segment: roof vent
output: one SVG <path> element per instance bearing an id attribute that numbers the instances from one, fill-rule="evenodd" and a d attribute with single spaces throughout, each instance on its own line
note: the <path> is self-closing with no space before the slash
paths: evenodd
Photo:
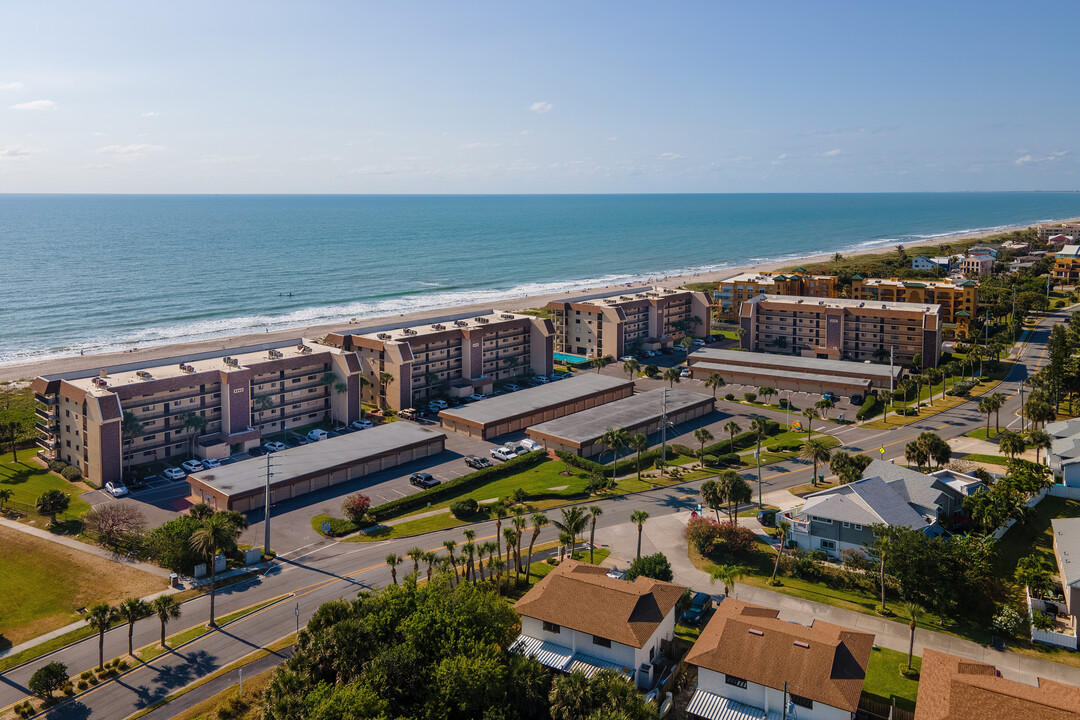
<path id="1" fill-rule="evenodd" d="M 148 371 L 140 370 L 135 373 L 138 378 L 144 379 L 150 379 L 152 376 Z"/>
<path id="2" fill-rule="evenodd" d="M 391 335 L 387 333 L 383 332 L 384 333 L 378 333 L 377 338 L 381 340 L 389 340 L 391 339 Z"/>
<path id="3" fill-rule="evenodd" d="M 467 327 L 467 322 L 463 320 L 455 320 L 453 324 L 457 327 Z"/>
<path id="4" fill-rule="evenodd" d="M 794 646 L 802 648 L 807 649 L 810 647 L 808 643 L 803 641 L 794 641 Z"/>
<path id="5" fill-rule="evenodd" d="M 441 324 L 437 323 L 431 326 L 433 330 L 435 330 L 440 331 L 445 329 L 445 326 Z"/>
<path id="6" fill-rule="evenodd" d="M 759 636 L 764 636 L 764 631 L 756 629 L 751 628 L 748 633 L 753 634 Z"/>
<path id="7" fill-rule="evenodd" d="M 477 317 L 476 319 L 478 323 L 482 324 L 486 324 L 489 323 L 489 319 L 485 317 Z"/>
<path id="8" fill-rule="evenodd" d="M 499 316 L 503 319 L 511 320 L 514 319 L 514 314 L 504 313 Z"/>

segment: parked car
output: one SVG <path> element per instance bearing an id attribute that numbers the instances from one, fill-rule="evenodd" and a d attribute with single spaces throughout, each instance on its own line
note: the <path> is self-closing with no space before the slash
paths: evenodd
<path id="1" fill-rule="evenodd" d="M 516 450 L 506 446 L 493 448 L 490 451 L 491 456 L 495 459 L 503 461 L 509 460 L 517 456 L 518 454 Z"/>
<path id="2" fill-rule="evenodd" d="M 682 621 L 684 624 L 693 625 L 703 624 L 706 616 L 713 606 L 713 599 L 708 593 L 700 592 L 694 595 L 689 609 L 683 614 Z"/>
<path id="3" fill-rule="evenodd" d="M 399 417 L 403 419 L 414 420 L 422 416 L 422 413 L 413 408 L 404 408 L 399 413 Z M 371 427 L 370 421 L 356 421 L 359 422 L 369 422 L 368 427 Z"/>
<path id="4" fill-rule="evenodd" d="M 190 473 L 201 471 L 205 468 L 200 461 L 196 460 L 189 460 L 181 463 L 182 468 L 186 470 Z"/>
<path id="5" fill-rule="evenodd" d="M 684 367 L 680 369 L 680 377 L 686 378 L 691 376 L 691 371 L 689 367 Z"/>
<path id="6" fill-rule="evenodd" d="M 758 522 L 764 527 L 776 527 L 776 511 L 770 510 L 760 510 L 756 517 Z"/>
<path id="7" fill-rule="evenodd" d="M 692 343 L 696 346 L 700 346 L 705 344 L 704 340 L 700 338 L 694 338 Z"/>
<path id="8" fill-rule="evenodd" d="M 294 447 L 302 446 L 310 443 L 311 441 L 305 436 L 298 435 L 294 435 L 289 437 L 289 441 L 292 445 Z"/>
<path id="9" fill-rule="evenodd" d="M 465 457 L 464 460 L 469 467 L 476 469 L 483 469 L 492 465 L 491 461 L 486 458 L 471 455 Z"/>
<path id="10" fill-rule="evenodd" d="M 257 446 L 248 450 L 248 454 L 252 457 L 258 457 L 267 454 L 267 449 L 261 446 Z"/>
<path id="11" fill-rule="evenodd" d="M 861 394 L 853 394 L 850 399 L 851 404 L 855 406 L 859 406 L 863 404 L 864 399 Z"/>
<path id="12" fill-rule="evenodd" d="M 276 441 L 271 441 L 263 444 L 263 447 L 269 452 L 279 452 L 283 451 L 287 449 L 287 447 L 284 443 Z"/>
<path id="13" fill-rule="evenodd" d="M 529 452 L 543 449 L 543 446 L 539 443 L 531 439 L 524 439 L 520 441 L 520 445 L 525 451 Z"/>
<path id="14" fill-rule="evenodd" d="M 105 491 L 115 497 L 122 497 L 128 494 L 128 489 L 124 484 L 117 482 L 107 482 L 104 487 Z"/>
<path id="15" fill-rule="evenodd" d="M 327 439 L 328 435 L 327 431 L 320 429 L 313 429 L 307 433 L 307 438 L 313 441 L 319 441 Z"/>
<path id="16" fill-rule="evenodd" d="M 669 355 L 674 354 L 675 350 L 674 348 L 670 347 L 664 347 L 660 349 L 660 353 L 665 355 Z"/>
<path id="17" fill-rule="evenodd" d="M 624 356 L 620 358 L 619 359 L 620 362 L 626 362 L 635 359 L 633 356 L 627 355 L 629 356 Z"/>
<path id="18" fill-rule="evenodd" d="M 504 386 L 503 390 L 507 392 L 512 392 L 517 391 L 521 389 L 519 385 L 513 384 L 509 384 Z"/>
<path id="19" fill-rule="evenodd" d="M 169 467 L 164 470 L 162 474 L 167 478 L 171 480 L 179 480 L 184 479 L 188 474 L 181 469 L 176 467 Z"/>
<path id="20" fill-rule="evenodd" d="M 349 425 L 356 430 L 361 430 L 368 429 L 373 427 L 373 423 L 369 420 L 360 420 L 354 421 Z M 401 416 L 405 417 L 406 410 L 410 410 L 412 409 L 407 409 L 402 411 Z"/>
<path id="21" fill-rule="evenodd" d="M 205 469 L 213 469 L 221 466 L 221 461 L 216 459 L 207 458 L 207 459 L 200 460 Z"/>
<path id="22" fill-rule="evenodd" d="M 826 392 L 822 396 L 824 400 L 829 401 L 835 401 L 836 397 L 834 393 L 830 392 Z"/>
<path id="23" fill-rule="evenodd" d="M 429 402 L 429 407 L 439 410 L 446 409 L 449 407 L 448 403 L 444 400 L 439 399 L 437 400 L 433 400 Z"/>
<path id="24" fill-rule="evenodd" d="M 410 484 L 424 489 L 436 486 L 440 484 L 440 481 L 428 473 L 414 473 L 409 480 Z"/>
<path id="25" fill-rule="evenodd" d="M 468 396 L 467 400 L 471 402 L 476 402 L 485 399 L 485 395 L 475 393 Z"/>

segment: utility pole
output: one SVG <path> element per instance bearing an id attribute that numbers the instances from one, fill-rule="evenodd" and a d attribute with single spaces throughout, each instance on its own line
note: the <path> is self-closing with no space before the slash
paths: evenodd
<path id="1" fill-rule="evenodd" d="M 782 716 L 783 720 L 786 720 L 787 716 L 787 712 L 788 692 L 787 693 L 788 682 L 786 680 L 784 684 L 782 706 Z"/>
<path id="2" fill-rule="evenodd" d="M 1019 384 L 1020 409 L 1021 427 L 1021 432 L 1025 432 L 1024 404 L 1023 395 L 1024 391 L 1024 387 L 1025 381 L 1021 380 Z"/>
<path id="3" fill-rule="evenodd" d="M 661 463 L 666 462 L 666 439 L 667 417 L 667 397 L 668 389 L 664 389 L 662 396 L 663 400 L 662 411 L 661 436 L 662 440 L 662 446 Z"/>
<path id="4" fill-rule="evenodd" d="M 273 475 L 272 467 L 275 467 L 272 462 L 273 455 L 269 453 L 266 457 L 267 462 L 266 465 L 264 498 L 264 540 L 263 555 L 267 557 L 270 549 L 270 480 Z"/>
<path id="5" fill-rule="evenodd" d="M 895 392 L 894 358 L 895 354 L 896 346 L 892 345 L 890 348 L 890 393 Z"/>

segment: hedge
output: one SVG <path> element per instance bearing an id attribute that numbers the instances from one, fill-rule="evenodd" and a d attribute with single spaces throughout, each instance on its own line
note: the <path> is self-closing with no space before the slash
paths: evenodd
<path id="1" fill-rule="evenodd" d="M 735 451 L 756 447 L 756 435 L 752 430 L 735 436 L 733 442 L 729 438 L 704 447 L 704 454 L 723 456 L 732 453 L 732 445 Z M 780 425 L 777 421 L 766 420 L 766 437 L 777 434 L 780 430 Z M 699 453 L 696 449 L 690 455 L 696 457 Z"/>
<path id="2" fill-rule="evenodd" d="M 589 473 L 599 474 L 605 477 L 615 477 L 636 472 L 638 460 L 636 454 L 619 461 L 613 465 L 609 464 L 605 465 L 564 451 L 556 451 L 557 456 L 570 467 L 574 467 Z M 661 452 L 659 448 L 654 448 L 641 453 L 640 461 L 643 468 L 649 466 L 660 458 Z M 679 453 L 676 445 L 668 444 L 667 449 L 668 460 L 676 457 Z"/>
<path id="3" fill-rule="evenodd" d="M 369 511 L 377 522 L 397 514 L 440 501 L 446 497 L 499 478 L 514 474 L 539 464 L 544 461 L 546 454 L 544 450 L 537 450 L 499 464 L 478 470 L 417 493 L 393 500 L 373 508 Z"/>
<path id="4" fill-rule="evenodd" d="M 70 465 L 62 469 L 60 475 L 66 480 L 70 482 L 76 482 L 82 479 L 82 474 L 79 468 Z"/>
<path id="5" fill-rule="evenodd" d="M 856 419 L 860 421 L 876 415 L 881 411 L 881 401 L 877 394 L 868 394 L 863 404 L 856 413 Z"/>

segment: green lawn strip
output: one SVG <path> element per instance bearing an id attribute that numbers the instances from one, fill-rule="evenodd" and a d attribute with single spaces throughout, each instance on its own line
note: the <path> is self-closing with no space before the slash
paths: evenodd
<path id="1" fill-rule="evenodd" d="M 702 627 L 694 627 L 676 623 L 675 628 L 675 636 L 691 644 L 695 643 L 699 637 L 703 629 Z"/>
<path id="2" fill-rule="evenodd" d="M 1008 458 L 1002 456 L 973 453 L 962 456 L 961 459 L 971 461 L 998 465 L 1003 466 L 1007 466 L 1008 462 Z"/>
<path id="3" fill-rule="evenodd" d="M 1047 496 L 1032 509 L 1031 517 L 1025 522 L 1016 524 L 1006 532 L 996 544 L 997 565 L 999 576 L 1011 579 L 1019 559 L 1030 554 L 1037 554 L 1052 568 L 1056 569 L 1057 564 L 1053 549 L 1053 540 L 1051 520 L 1057 518 L 1080 517 L 1080 501 L 1057 497 Z"/>
<path id="4" fill-rule="evenodd" d="M 58 636 L 15 654 L 0 659 L 0 672 L 5 672 L 17 666 L 52 652 L 96 634 L 96 632 L 88 626 L 83 626 Z M 112 625 L 116 627 L 119 623 Z"/>
<path id="5" fill-rule="evenodd" d="M 986 441 L 994 441 L 1000 433 L 991 428 L 988 435 L 988 433 L 985 427 L 981 427 L 965 434 L 965 437 L 970 437 Z"/>
<path id="6" fill-rule="evenodd" d="M 67 510 L 57 515 L 58 523 L 77 521 L 90 510 L 90 505 L 76 496 L 88 491 L 87 487 L 69 482 L 60 476 L 49 471 L 36 460 L 31 450 L 22 450 L 19 454 L 19 462 L 14 462 L 12 453 L 0 454 L 0 489 L 12 490 L 12 497 L 8 502 L 21 510 L 29 511 L 44 492 L 55 489 L 62 491 L 70 497 L 70 504 Z M 31 518 L 40 521 L 45 519 L 30 512 Z M 38 522 L 39 525 L 44 526 L 44 522 Z"/>
<path id="7" fill-rule="evenodd" d="M 918 692 L 919 680 L 906 678 L 900 674 L 900 666 L 907 667 L 907 654 L 874 645 L 870 658 L 862 691 L 873 700 L 891 705 L 895 699 L 896 706 L 904 710 L 914 711 Z M 912 667 L 917 670 L 921 668 L 921 658 L 915 656 L 912 660 Z"/>
<path id="8" fill-rule="evenodd" d="M 222 627 L 241 617 L 259 610 L 291 596 L 290 592 L 236 611 L 217 619 L 218 627 Z M 199 625 L 167 637 L 167 643 L 171 650 L 212 631 L 204 625 Z M 167 652 L 167 648 L 163 650 L 157 642 L 136 650 L 136 654 L 142 662 L 147 662 Z"/>

